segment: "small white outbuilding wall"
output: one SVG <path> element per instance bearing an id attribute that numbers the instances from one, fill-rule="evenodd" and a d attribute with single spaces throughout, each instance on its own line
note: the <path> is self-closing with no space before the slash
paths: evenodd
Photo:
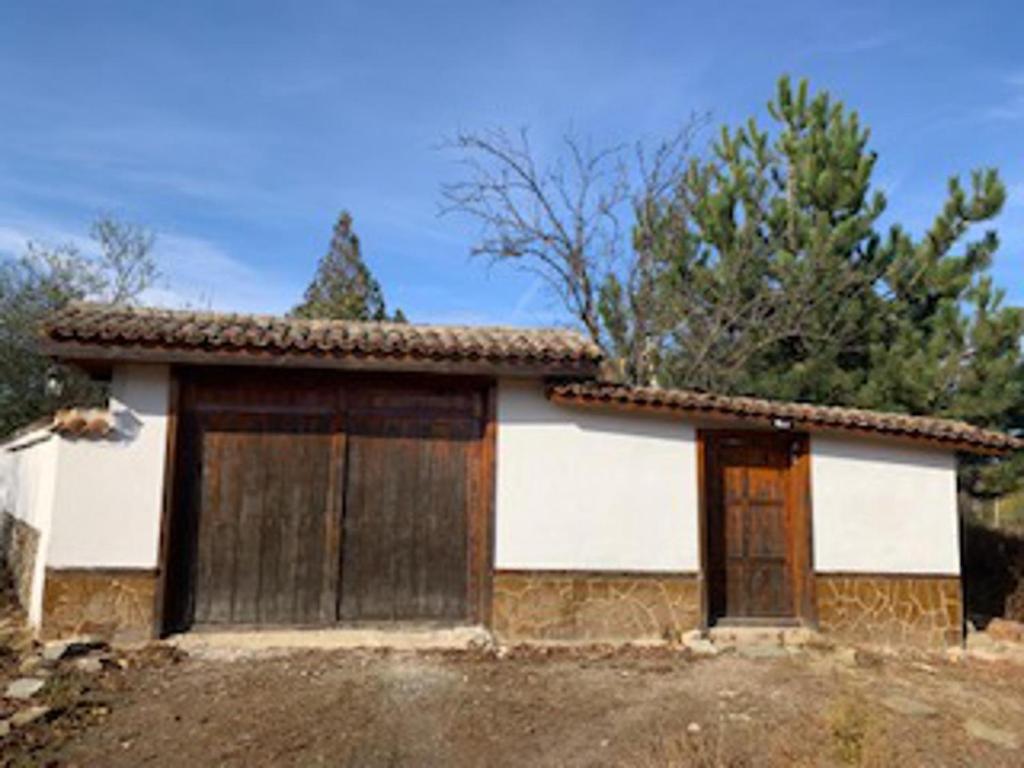
<path id="1" fill-rule="evenodd" d="M 539 381 L 501 381 L 498 388 L 495 564 L 498 569 L 693 572 L 699 568 L 696 432 L 692 426 L 676 420 L 587 410 L 550 403 Z"/>
<path id="2" fill-rule="evenodd" d="M 48 544 L 53 510 L 59 441 L 45 429 L 36 429 L 6 443 L 0 450 L 0 512 L 5 512 L 35 530 L 39 536 L 31 576 L 28 611 L 30 624 L 38 626 L 41 616 L 44 577 L 46 564 L 44 553 Z"/>
<path id="3" fill-rule="evenodd" d="M 31 625 L 38 626 L 41 620 L 45 568 L 116 568 L 153 569 L 157 567 L 167 435 L 166 431 L 169 400 L 169 369 L 159 365 L 128 365 L 114 367 L 109 406 L 118 434 L 110 439 L 63 439 L 42 429 L 0 446 L 0 508 L 40 532 L 28 614 Z"/>
<path id="4" fill-rule="evenodd" d="M 551 404 L 537 382 L 501 381 L 498 391 L 497 486 L 495 537 L 497 569 L 694 572 L 700 569 L 697 424 L 679 419 Z M 813 559 L 815 571 L 836 573 L 957 575 L 960 571 L 955 455 L 952 451 L 850 435 L 815 435 L 811 439 L 811 476 Z"/>
<path id="5" fill-rule="evenodd" d="M 854 437 L 815 436 L 811 438 L 811 473 L 815 570 L 826 572 L 890 574 L 931 574 L 954 575 L 960 574 L 959 531 L 955 453 L 950 451 Z"/>
<path id="6" fill-rule="evenodd" d="M 169 372 L 166 366 L 133 365 L 115 367 L 111 386 L 110 409 L 120 436 L 110 440 L 61 440 L 52 530 L 47 556 L 48 566 L 58 568 L 157 568 L 167 436 L 166 432 L 169 395 Z"/>

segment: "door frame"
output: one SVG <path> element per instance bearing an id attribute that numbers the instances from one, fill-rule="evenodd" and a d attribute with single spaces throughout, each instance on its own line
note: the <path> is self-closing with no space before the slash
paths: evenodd
<path id="1" fill-rule="evenodd" d="M 359 372 L 317 371 L 321 376 L 337 381 L 340 387 L 377 382 L 442 382 L 457 387 L 478 388 L 482 395 L 481 437 L 478 441 L 477 470 L 469 480 L 474 501 L 467 510 L 467 616 L 459 625 L 491 627 L 492 618 L 493 578 L 496 490 L 497 381 L 494 377 L 475 375 L 452 375 L 408 372 L 389 374 Z M 188 366 L 170 365 L 168 373 L 168 415 L 166 429 L 162 500 L 158 539 L 157 583 L 154 592 L 153 619 L 153 636 L 162 637 L 176 631 L 196 631 L 194 626 L 183 627 L 173 626 L 175 601 L 181 598 L 180 590 L 189 588 L 188 584 L 179 583 L 172 571 L 180 543 L 174 540 L 175 519 L 179 516 L 183 497 L 181 485 L 185 469 L 182 465 L 184 398 L 184 389 L 215 368 L 226 374 L 232 366 Z M 334 450 L 343 450 L 347 437 L 346 410 L 342 409 L 337 415 L 338 422 Z M 279 376 L 277 367 L 247 368 L 247 379 L 258 375 L 261 370 Z M 331 625 L 315 625 L 316 629 L 349 626 L 339 621 Z M 258 632 L 259 626 L 244 625 L 239 628 Z"/>
<path id="2" fill-rule="evenodd" d="M 701 428 L 697 430 L 697 463 L 700 612 L 700 629 L 705 632 L 712 626 L 709 565 L 710 505 L 708 476 L 714 443 L 723 439 L 740 437 L 745 438 L 769 437 L 774 440 L 789 438 L 791 460 L 786 491 L 787 516 L 792 520 L 792 529 L 788 535 L 793 560 L 791 567 L 795 624 L 817 629 L 817 607 L 813 551 L 813 513 L 810 470 L 810 436 L 804 432 L 796 432 L 734 428 Z M 730 624 L 766 625 L 785 625 L 793 621 L 751 619 L 747 620 L 729 620 Z"/>

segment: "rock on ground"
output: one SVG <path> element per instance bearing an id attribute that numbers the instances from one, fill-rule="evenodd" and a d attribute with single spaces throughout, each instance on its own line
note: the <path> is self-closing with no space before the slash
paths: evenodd
<path id="1" fill-rule="evenodd" d="M 13 681 L 7 686 L 5 694 L 7 698 L 16 699 L 29 699 L 41 690 L 45 684 L 45 680 L 37 678 L 20 678 Z"/>
<path id="2" fill-rule="evenodd" d="M 987 635 L 993 639 L 998 641 L 1019 643 L 1024 642 L 1024 622 L 1012 621 L 1000 618 L 995 618 L 990 621 L 985 631 Z"/>
<path id="3" fill-rule="evenodd" d="M 912 717 L 932 717 L 938 715 L 938 710 L 934 707 L 918 700 L 898 695 L 893 695 L 882 699 L 882 704 L 894 712 Z"/>
<path id="4" fill-rule="evenodd" d="M 1020 739 L 1016 734 L 990 725 L 982 721 L 971 718 L 965 724 L 965 728 L 971 737 L 1008 749 L 1018 749 L 1020 745 Z"/>
<path id="5" fill-rule="evenodd" d="M 10 724 L 14 727 L 23 727 L 44 717 L 51 711 L 50 707 L 38 705 L 19 710 L 10 719 Z"/>
<path id="6" fill-rule="evenodd" d="M 90 637 L 80 637 L 47 642 L 43 648 L 41 655 L 46 662 L 54 662 L 83 655 L 95 650 L 100 650 L 106 647 L 106 643 L 96 638 Z"/>

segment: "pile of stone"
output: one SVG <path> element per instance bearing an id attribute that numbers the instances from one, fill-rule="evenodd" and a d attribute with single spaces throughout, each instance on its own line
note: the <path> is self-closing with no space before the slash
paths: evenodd
<path id="1" fill-rule="evenodd" d="M 985 630 L 988 635 L 993 639 L 999 642 L 1017 643 L 1020 644 L 1024 643 L 1024 622 L 1015 621 L 999 618 L 995 618 L 990 621 Z"/>
<path id="2" fill-rule="evenodd" d="M 978 659 L 992 661 L 1008 661 L 1024 665 L 1024 623 L 1000 618 L 995 618 L 990 621 L 982 632 L 969 621 L 966 642 L 966 655 Z M 960 649 L 954 649 L 954 654 Z"/>
<path id="3" fill-rule="evenodd" d="M 107 668 L 117 668 L 123 665 L 122 660 L 115 656 L 104 641 L 90 637 L 81 637 L 45 643 L 24 656 L 18 668 L 18 677 L 7 684 L 2 694 L 8 704 L 3 711 L 14 711 L 10 716 L 0 720 L 0 739 L 14 730 L 41 721 L 45 722 L 55 714 L 52 708 L 45 703 L 47 685 L 56 673 L 70 669 L 85 674 L 96 674 Z"/>

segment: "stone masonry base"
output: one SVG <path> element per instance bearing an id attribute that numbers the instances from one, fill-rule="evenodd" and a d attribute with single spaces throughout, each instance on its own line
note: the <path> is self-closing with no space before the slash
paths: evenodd
<path id="1" fill-rule="evenodd" d="M 34 571 L 39 545 L 39 532 L 33 527 L 5 511 L 0 518 L 0 565 L 8 577 L 12 579 L 14 590 L 19 602 L 23 608 L 27 609 L 29 605 Z"/>
<path id="2" fill-rule="evenodd" d="M 513 571 L 496 571 L 493 580 L 492 632 L 503 642 L 545 641 L 608 642 L 673 640 L 700 626 L 700 589 L 696 574 Z M 874 574 L 816 574 L 815 578 L 817 598 L 817 625 L 822 632 L 843 641 L 937 648 L 957 644 L 961 639 L 962 603 L 959 577 Z M 90 633 L 124 641 L 153 637 L 157 572 L 141 569 L 47 569 L 44 593 L 42 634 L 45 639 Z"/>
<path id="3" fill-rule="evenodd" d="M 960 579 L 956 576 L 929 576 L 874 574 L 819 574 L 815 577 L 817 597 L 819 629 L 823 632 L 844 640 L 882 645 L 912 646 L 938 648 L 958 644 L 962 636 L 962 607 Z"/>
<path id="4" fill-rule="evenodd" d="M 673 639 L 700 626 L 700 586 L 695 574 L 633 574 L 588 572 L 499 571 L 494 574 L 492 631 L 504 642 L 531 641 L 616 642 Z M 817 628 L 840 641 L 886 645 L 943 648 L 961 642 L 962 605 L 960 580 L 956 575 L 944 576 L 888 574 L 819 574 L 815 576 L 817 599 Z"/>
<path id="5" fill-rule="evenodd" d="M 121 641 L 145 640 L 153 636 L 155 599 L 157 584 L 157 572 L 144 569 L 57 569 L 47 568 L 43 602 L 42 635 L 46 639 L 86 634 L 100 636 Z"/>
<path id="6" fill-rule="evenodd" d="M 498 571 L 494 575 L 493 612 L 493 632 L 501 641 L 540 641 L 615 642 L 672 639 L 698 626 L 700 598 L 697 577 L 692 574 L 624 574 L 593 572 Z"/>

